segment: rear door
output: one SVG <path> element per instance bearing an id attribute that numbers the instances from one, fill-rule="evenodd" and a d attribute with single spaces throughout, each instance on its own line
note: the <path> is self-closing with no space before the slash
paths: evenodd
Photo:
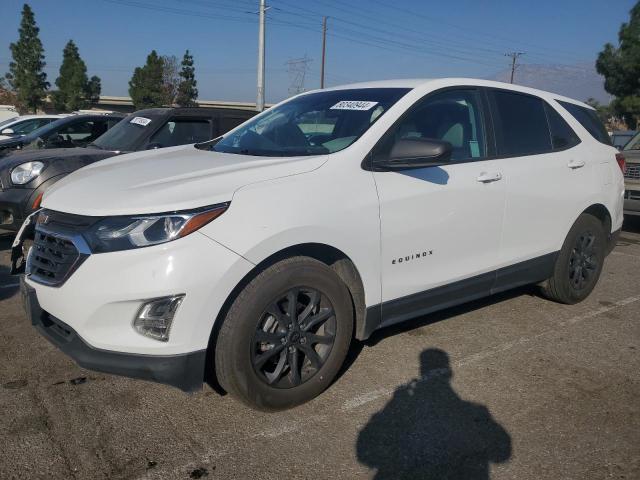
<path id="1" fill-rule="evenodd" d="M 499 274 L 497 288 L 541 280 L 553 264 L 555 252 L 559 250 L 570 226 L 575 219 L 590 186 L 589 159 L 581 150 L 579 138 L 555 108 L 540 97 L 506 90 L 490 89 L 488 93 L 494 124 L 499 170 L 503 173 L 506 185 L 506 201 L 501 241 L 500 266 L 511 266 Z"/>

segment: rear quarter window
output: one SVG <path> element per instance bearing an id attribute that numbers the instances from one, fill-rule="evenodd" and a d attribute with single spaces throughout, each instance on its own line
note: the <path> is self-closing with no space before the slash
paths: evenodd
<path id="1" fill-rule="evenodd" d="M 607 145 L 612 145 L 611 140 L 604 126 L 598 116 L 596 110 L 591 109 L 567 102 L 561 101 L 557 102 L 570 113 L 591 135 L 594 138 L 600 142 Z"/>
<path id="2" fill-rule="evenodd" d="M 551 106 L 545 103 L 545 109 L 550 129 L 553 148 L 555 150 L 561 150 L 570 148 L 580 143 L 580 139 L 558 112 Z"/>

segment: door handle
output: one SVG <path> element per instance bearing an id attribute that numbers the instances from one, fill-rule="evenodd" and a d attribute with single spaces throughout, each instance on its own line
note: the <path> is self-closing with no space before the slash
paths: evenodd
<path id="1" fill-rule="evenodd" d="M 477 181 L 483 183 L 489 183 L 501 180 L 502 179 L 502 175 L 500 172 L 496 172 L 492 173 L 483 172 L 477 177 Z"/>
<path id="2" fill-rule="evenodd" d="M 583 160 L 574 160 L 576 159 L 572 160 L 567 164 L 568 167 L 572 169 L 576 169 L 581 168 L 585 166 L 585 161 Z"/>

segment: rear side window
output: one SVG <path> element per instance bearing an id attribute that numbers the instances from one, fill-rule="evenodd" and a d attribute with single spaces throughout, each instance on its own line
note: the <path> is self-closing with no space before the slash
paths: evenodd
<path id="1" fill-rule="evenodd" d="M 499 156 L 520 156 L 550 152 L 552 148 L 551 140 L 543 100 L 529 95 L 506 91 L 493 90 L 494 118 L 496 134 L 497 152 Z"/>
<path id="2" fill-rule="evenodd" d="M 551 134 L 552 145 L 554 150 L 561 150 L 570 148 L 580 143 L 580 139 L 558 112 L 549 105 L 545 103 L 545 108 Z"/>
<path id="3" fill-rule="evenodd" d="M 611 145 L 611 141 L 606 129 L 599 118 L 596 111 L 567 102 L 559 101 L 557 102 L 564 107 L 595 139 L 607 145 Z"/>

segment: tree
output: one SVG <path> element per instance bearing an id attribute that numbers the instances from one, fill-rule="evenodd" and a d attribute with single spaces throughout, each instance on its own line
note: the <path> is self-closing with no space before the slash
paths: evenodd
<path id="1" fill-rule="evenodd" d="M 596 62 L 596 70 L 605 77 L 605 87 L 606 91 L 617 97 L 612 103 L 613 110 L 624 118 L 630 128 L 634 128 L 640 116 L 640 2 L 637 2 L 630 12 L 630 22 L 622 24 L 618 35 L 619 45 L 615 47 L 609 43 L 605 45 Z"/>
<path id="2" fill-rule="evenodd" d="M 164 62 L 154 49 L 147 57 L 146 64 L 142 67 L 136 67 L 129 83 L 129 93 L 136 109 L 155 107 L 161 106 L 165 104 L 166 96 L 163 79 L 163 68 Z"/>
<path id="3" fill-rule="evenodd" d="M 586 103 L 595 109 L 599 117 L 603 123 L 607 124 L 611 122 L 613 114 L 612 110 L 611 105 L 604 105 L 599 102 L 591 97 L 586 100 L 585 104 Z"/>
<path id="4" fill-rule="evenodd" d="M 63 52 L 63 60 L 60 70 L 60 75 L 55 82 L 58 88 L 57 92 L 53 92 L 53 102 L 56 109 L 70 111 L 77 110 L 88 107 L 91 103 L 96 103 L 99 98 L 100 90 L 100 79 L 95 76 L 89 81 L 87 77 L 87 70 L 85 62 L 81 58 L 77 47 L 71 39 L 66 45 Z"/>
<path id="5" fill-rule="evenodd" d="M 91 105 L 92 104 L 97 104 L 100 98 L 101 88 L 101 79 L 94 75 L 90 79 L 87 85 L 86 92 L 87 97 Z"/>
<path id="6" fill-rule="evenodd" d="M 181 81 L 178 87 L 176 102 L 179 106 L 187 107 L 196 106 L 196 100 L 198 95 L 197 84 L 195 77 L 195 71 L 193 58 L 188 49 L 185 53 L 181 64 L 182 68 L 180 72 Z"/>
<path id="7" fill-rule="evenodd" d="M 169 56 L 165 55 L 161 57 L 163 62 L 163 83 L 165 94 L 165 99 L 163 103 L 167 105 L 174 105 L 178 91 L 178 87 L 180 80 L 178 69 L 178 61 L 175 55 Z"/>
<path id="8" fill-rule="evenodd" d="M 13 59 L 9 66 L 9 72 L 6 76 L 10 86 L 15 93 L 19 107 L 34 112 L 43 104 L 49 84 L 46 80 L 46 74 L 43 70 L 45 66 L 44 57 L 44 50 L 38 35 L 39 29 L 36 24 L 33 12 L 28 4 L 24 4 L 23 9 L 18 42 L 9 44 Z"/>

